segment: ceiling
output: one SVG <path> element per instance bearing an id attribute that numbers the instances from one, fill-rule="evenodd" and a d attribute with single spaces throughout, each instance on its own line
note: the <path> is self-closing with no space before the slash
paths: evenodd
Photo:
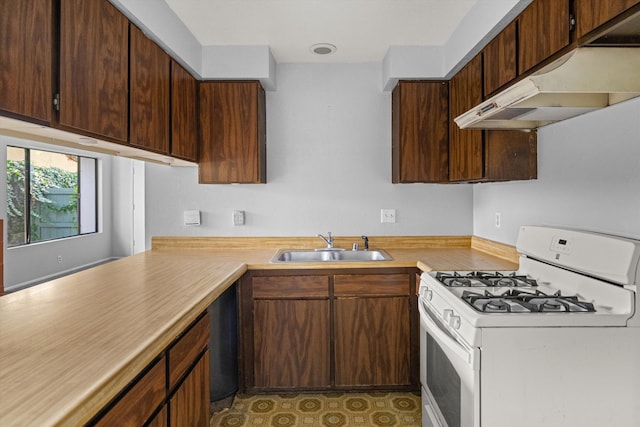
<path id="1" fill-rule="evenodd" d="M 230 45 L 269 45 L 277 62 L 377 62 L 382 60 L 390 46 L 443 46 L 465 16 L 478 0 L 164 0 L 203 46 Z M 319 43 L 330 43 L 338 48 L 333 54 L 323 56 L 311 53 L 310 46 Z"/>

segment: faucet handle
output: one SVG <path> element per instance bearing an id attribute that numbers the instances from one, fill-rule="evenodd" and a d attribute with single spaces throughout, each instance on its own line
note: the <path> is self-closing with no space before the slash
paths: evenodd
<path id="1" fill-rule="evenodd" d="M 368 250 L 369 248 L 368 236 L 364 235 L 361 236 L 361 237 L 364 241 L 364 250 Z"/>

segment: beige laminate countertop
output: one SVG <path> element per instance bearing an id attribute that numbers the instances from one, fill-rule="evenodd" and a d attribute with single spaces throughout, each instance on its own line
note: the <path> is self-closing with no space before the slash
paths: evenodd
<path id="1" fill-rule="evenodd" d="M 96 267 L 27 289 L 0 297 L 0 426 L 80 425 L 87 421 L 122 389 L 228 287 L 249 269 L 391 267 L 418 267 L 424 270 L 511 270 L 518 267 L 513 263 L 470 248 L 386 249 L 394 261 L 357 263 L 269 264 L 276 249 L 210 249 L 156 249 Z"/>

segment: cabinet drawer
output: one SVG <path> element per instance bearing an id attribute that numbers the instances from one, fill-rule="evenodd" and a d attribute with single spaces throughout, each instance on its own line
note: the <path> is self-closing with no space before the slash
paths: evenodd
<path id="1" fill-rule="evenodd" d="M 165 396 L 165 385 L 166 381 L 165 372 L 165 358 L 163 357 L 143 376 L 135 384 L 96 424 L 96 426 L 141 426 L 162 403 Z"/>
<path id="2" fill-rule="evenodd" d="M 378 274 L 376 275 L 338 275 L 334 276 L 334 294 L 336 297 L 345 296 L 352 296 L 356 297 L 365 296 L 386 296 L 395 295 L 400 296 L 409 295 L 409 276 L 406 274 Z"/>
<path id="3" fill-rule="evenodd" d="M 208 312 L 169 349 L 169 388 L 172 389 L 194 361 L 203 349 L 208 345 L 209 335 L 210 316 Z"/>
<path id="4" fill-rule="evenodd" d="M 266 299 L 281 298 L 285 299 L 294 298 L 329 298 L 329 283 L 328 276 L 265 276 L 263 277 L 253 277 L 253 297 L 257 299 Z"/>

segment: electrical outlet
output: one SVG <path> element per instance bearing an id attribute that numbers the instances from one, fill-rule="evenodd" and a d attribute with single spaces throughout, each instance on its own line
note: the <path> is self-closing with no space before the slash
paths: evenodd
<path id="1" fill-rule="evenodd" d="M 495 212 L 495 226 L 496 228 L 500 228 L 501 226 L 501 213 L 499 212 Z"/>
<path id="2" fill-rule="evenodd" d="M 245 212 L 241 210 L 234 210 L 233 213 L 233 223 L 235 226 L 244 225 L 245 223 Z"/>
<path id="3" fill-rule="evenodd" d="M 57 261 L 60 265 L 62 262 L 62 257 L 63 256 L 59 255 L 57 257 Z"/>
<path id="4" fill-rule="evenodd" d="M 396 210 L 394 209 L 381 209 L 381 223 L 396 223 Z"/>

